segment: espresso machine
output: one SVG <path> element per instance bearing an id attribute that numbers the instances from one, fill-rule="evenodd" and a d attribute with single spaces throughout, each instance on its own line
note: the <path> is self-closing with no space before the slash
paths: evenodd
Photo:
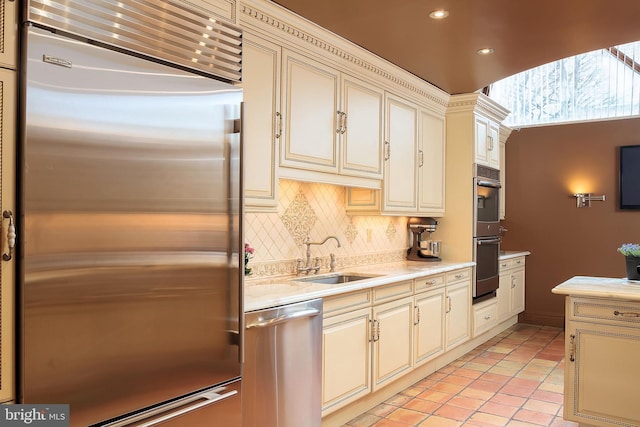
<path id="1" fill-rule="evenodd" d="M 441 261 L 440 255 L 441 245 L 441 241 L 437 240 L 430 240 L 431 233 L 435 231 L 438 223 L 434 218 L 422 218 L 414 217 L 408 219 L 408 226 L 410 233 L 411 246 L 407 252 L 407 260 L 428 261 Z"/>

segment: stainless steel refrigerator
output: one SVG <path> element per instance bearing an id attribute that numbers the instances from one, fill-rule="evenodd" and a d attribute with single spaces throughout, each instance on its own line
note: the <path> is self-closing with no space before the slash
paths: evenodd
<path id="1" fill-rule="evenodd" d="M 151 0 L 97 1 L 48 0 L 26 2 L 22 35 L 21 108 L 19 252 L 20 290 L 19 403 L 69 404 L 71 425 L 240 426 L 242 315 L 241 139 L 240 122 L 242 91 L 235 83 L 241 72 L 241 33 L 235 28 L 217 22 L 187 2 Z"/>

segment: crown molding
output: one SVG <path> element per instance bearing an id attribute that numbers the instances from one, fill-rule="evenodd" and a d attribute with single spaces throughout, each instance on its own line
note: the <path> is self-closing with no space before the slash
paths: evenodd
<path id="1" fill-rule="evenodd" d="M 461 113 L 473 111 L 482 113 L 501 122 L 506 118 L 510 111 L 499 104 L 487 96 L 478 92 L 469 94 L 455 95 L 450 97 L 448 105 L 447 114 L 456 113 Z"/>
<path id="2" fill-rule="evenodd" d="M 448 94 L 442 91 L 441 95 L 435 92 L 440 90 L 425 81 L 423 87 L 413 83 L 380 67 L 373 63 L 354 54 L 353 50 L 363 49 L 353 44 L 353 49 L 347 50 L 336 45 L 309 32 L 296 27 L 271 14 L 249 4 L 240 3 L 240 14 L 250 18 L 270 27 L 283 35 L 295 38 L 334 56 L 341 61 L 346 61 L 352 64 L 387 80 L 393 84 L 401 87 L 445 108 L 449 105 Z M 386 61 L 381 58 L 380 61 Z"/>

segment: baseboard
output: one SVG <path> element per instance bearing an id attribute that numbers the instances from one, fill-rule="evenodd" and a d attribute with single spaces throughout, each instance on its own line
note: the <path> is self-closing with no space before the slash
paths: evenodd
<path id="1" fill-rule="evenodd" d="M 359 415 L 362 414 L 411 386 L 441 368 L 456 360 L 478 346 L 484 343 L 518 322 L 518 316 L 513 316 L 494 327 L 432 360 L 416 368 L 402 377 L 381 389 L 362 398 L 357 401 L 326 416 L 322 420 L 322 427 L 340 427 Z"/>
<path id="2" fill-rule="evenodd" d="M 565 322 L 564 313 L 559 314 L 545 313 L 534 313 L 526 311 L 519 315 L 519 322 L 528 324 L 546 326 L 551 326 L 555 327 L 564 328 Z"/>

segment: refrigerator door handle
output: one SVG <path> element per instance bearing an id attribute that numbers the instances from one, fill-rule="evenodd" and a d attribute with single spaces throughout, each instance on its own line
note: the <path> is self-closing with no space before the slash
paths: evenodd
<path id="1" fill-rule="evenodd" d="M 227 387 L 220 387 L 208 391 L 204 393 L 195 395 L 144 413 L 112 424 L 108 424 L 108 427 L 124 427 L 134 425 L 137 427 L 150 427 L 159 424 L 176 417 L 209 405 L 238 394 L 238 390 L 233 390 L 223 394 L 218 393 L 224 391 Z M 157 416 L 166 412 L 176 407 L 180 407 L 193 402 L 197 402 L 190 406 L 182 408 L 158 417 Z M 157 417 L 150 421 L 140 424 L 136 424 L 141 421 L 153 417 Z M 203 401 L 199 400 L 206 399 Z"/>

